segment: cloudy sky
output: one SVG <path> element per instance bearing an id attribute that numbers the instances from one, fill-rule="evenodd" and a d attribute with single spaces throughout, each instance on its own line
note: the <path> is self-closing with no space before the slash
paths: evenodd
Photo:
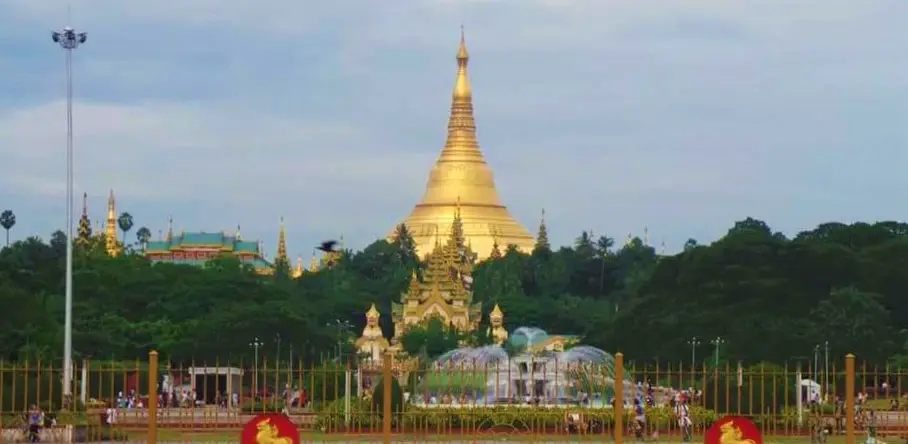
<path id="1" fill-rule="evenodd" d="M 766 220 L 773 228 L 791 234 L 828 220 L 905 220 L 908 150 L 908 1 L 572 0 L 336 0 L 0 0 L 0 208 L 14 209 L 18 219 L 13 238 L 47 234 L 64 226 L 65 153 L 64 54 L 50 41 L 50 30 L 66 25 L 68 3 L 73 26 L 90 36 L 75 56 L 76 193 L 88 192 L 92 217 L 102 217 L 109 188 L 115 190 L 120 208 L 157 235 L 172 214 L 178 231 L 231 230 L 239 223 L 246 237 L 263 239 L 269 252 L 275 248 L 279 217 L 286 218 L 291 254 L 308 256 L 315 241 L 344 234 L 349 246 L 359 248 L 390 230 L 421 197 L 427 175 L 444 141 L 460 25 L 466 26 L 480 143 L 496 175 L 499 192 L 515 216 L 535 232 L 541 208 L 545 207 L 553 242 L 566 245 L 584 228 L 621 239 L 648 227 L 652 242 L 676 251 L 689 236 L 704 242 L 719 238 L 735 221 L 750 216 Z"/>

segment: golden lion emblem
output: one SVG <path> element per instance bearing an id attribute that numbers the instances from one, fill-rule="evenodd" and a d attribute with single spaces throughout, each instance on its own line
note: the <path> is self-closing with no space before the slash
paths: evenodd
<path id="1" fill-rule="evenodd" d="M 278 429 L 275 425 L 270 423 L 270 417 L 257 423 L 257 429 L 258 431 L 255 438 L 257 444 L 293 444 L 293 440 L 286 437 L 281 437 Z"/>
<path id="2" fill-rule="evenodd" d="M 720 426 L 720 438 L 719 440 L 720 444 L 755 444 L 755 441 L 751 439 L 747 439 L 743 438 L 743 434 L 738 426 L 731 420 Z"/>

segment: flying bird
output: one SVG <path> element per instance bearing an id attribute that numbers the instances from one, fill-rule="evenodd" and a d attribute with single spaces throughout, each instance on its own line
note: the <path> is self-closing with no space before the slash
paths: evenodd
<path id="1" fill-rule="evenodd" d="M 326 253 L 332 253 L 336 252 L 335 248 L 338 243 L 336 240 L 330 240 L 322 242 L 320 246 L 316 247 L 317 249 Z"/>

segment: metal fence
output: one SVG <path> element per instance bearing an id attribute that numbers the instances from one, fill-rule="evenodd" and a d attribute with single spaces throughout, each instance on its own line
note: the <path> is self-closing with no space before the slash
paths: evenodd
<path id="1" fill-rule="evenodd" d="M 715 420 L 729 414 L 750 417 L 766 436 L 820 436 L 813 433 L 826 429 L 833 434 L 844 434 L 848 443 L 874 426 L 882 436 L 908 436 L 908 369 L 854 363 L 853 356 L 817 369 L 810 366 L 732 363 L 694 367 L 682 364 L 625 365 L 620 353 L 613 362 L 595 365 L 557 362 L 545 357 L 491 363 L 469 362 L 437 364 L 385 358 L 381 365 L 326 363 L 309 367 L 300 362 L 207 362 L 183 364 L 160 363 L 154 351 L 146 359 L 134 361 L 83 361 L 75 365 L 71 400 L 63 396 L 63 368 L 40 362 L 0 362 L 0 441 L 15 441 L 26 436 L 31 415 L 43 415 L 40 432 L 45 440 L 95 440 L 128 438 L 155 441 L 161 437 L 183 434 L 233 436 L 250 420 L 260 413 L 278 412 L 288 415 L 304 436 L 315 439 L 324 434 L 350 434 L 351 438 L 404 436 L 414 438 L 443 435 L 474 439 L 484 436 L 518 434 L 572 439 L 577 435 L 598 435 L 617 442 L 637 434 L 647 438 L 682 435 L 675 407 L 680 400 L 687 397 L 694 436 L 701 435 Z M 645 424 L 638 424 L 635 402 L 643 405 Z"/>

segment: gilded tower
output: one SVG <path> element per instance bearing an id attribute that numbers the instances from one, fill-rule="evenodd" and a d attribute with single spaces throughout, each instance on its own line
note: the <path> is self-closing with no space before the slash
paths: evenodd
<path id="1" fill-rule="evenodd" d="M 281 217 L 280 224 L 278 242 L 277 250 L 274 262 L 275 268 L 284 268 L 289 270 L 290 264 L 287 253 L 286 240 L 286 232 L 283 217 Z"/>
<path id="2" fill-rule="evenodd" d="M 462 30 L 460 44 L 457 54 L 457 68 L 445 145 L 429 175 L 424 196 L 404 221 L 415 241 L 418 253 L 423 259 L 434 249 L 438 238 L 449 234 L 439 230 L 452 226 L 456 205 L 460 201 L 463 234 L 471 248 L 481 260 L 490 255 L 496 242 L 503 246 L 515 245 L 522 251 L 531 252 L 536 242 L 530 232 L 513 218 L 498 196 L 492 172 L 485 160 L 477 141 L 471 89 L 467 73 L 469 57 Z"/>
<path id="3" fill-rule="evenodd" d="M 119 249 L 117 231 L 117 216 L 115 206 L 115 199 L 113 190 L 111 190 L 109 195 L 107 217 L 105 229 L 105 249 L 110 256 L 117 256 L 119 253 Z"/>
<path id="4" fill-rule="evenodd" d="M 87 202 L 87 193 L 83 193 L 83 200 L 82 213 L 79 220 L 78 231 L 78 236 L 76 240 L 76 244 L 86 249 L 91 243 L 92 232 L 91 223 L 88 215 Z"/>

